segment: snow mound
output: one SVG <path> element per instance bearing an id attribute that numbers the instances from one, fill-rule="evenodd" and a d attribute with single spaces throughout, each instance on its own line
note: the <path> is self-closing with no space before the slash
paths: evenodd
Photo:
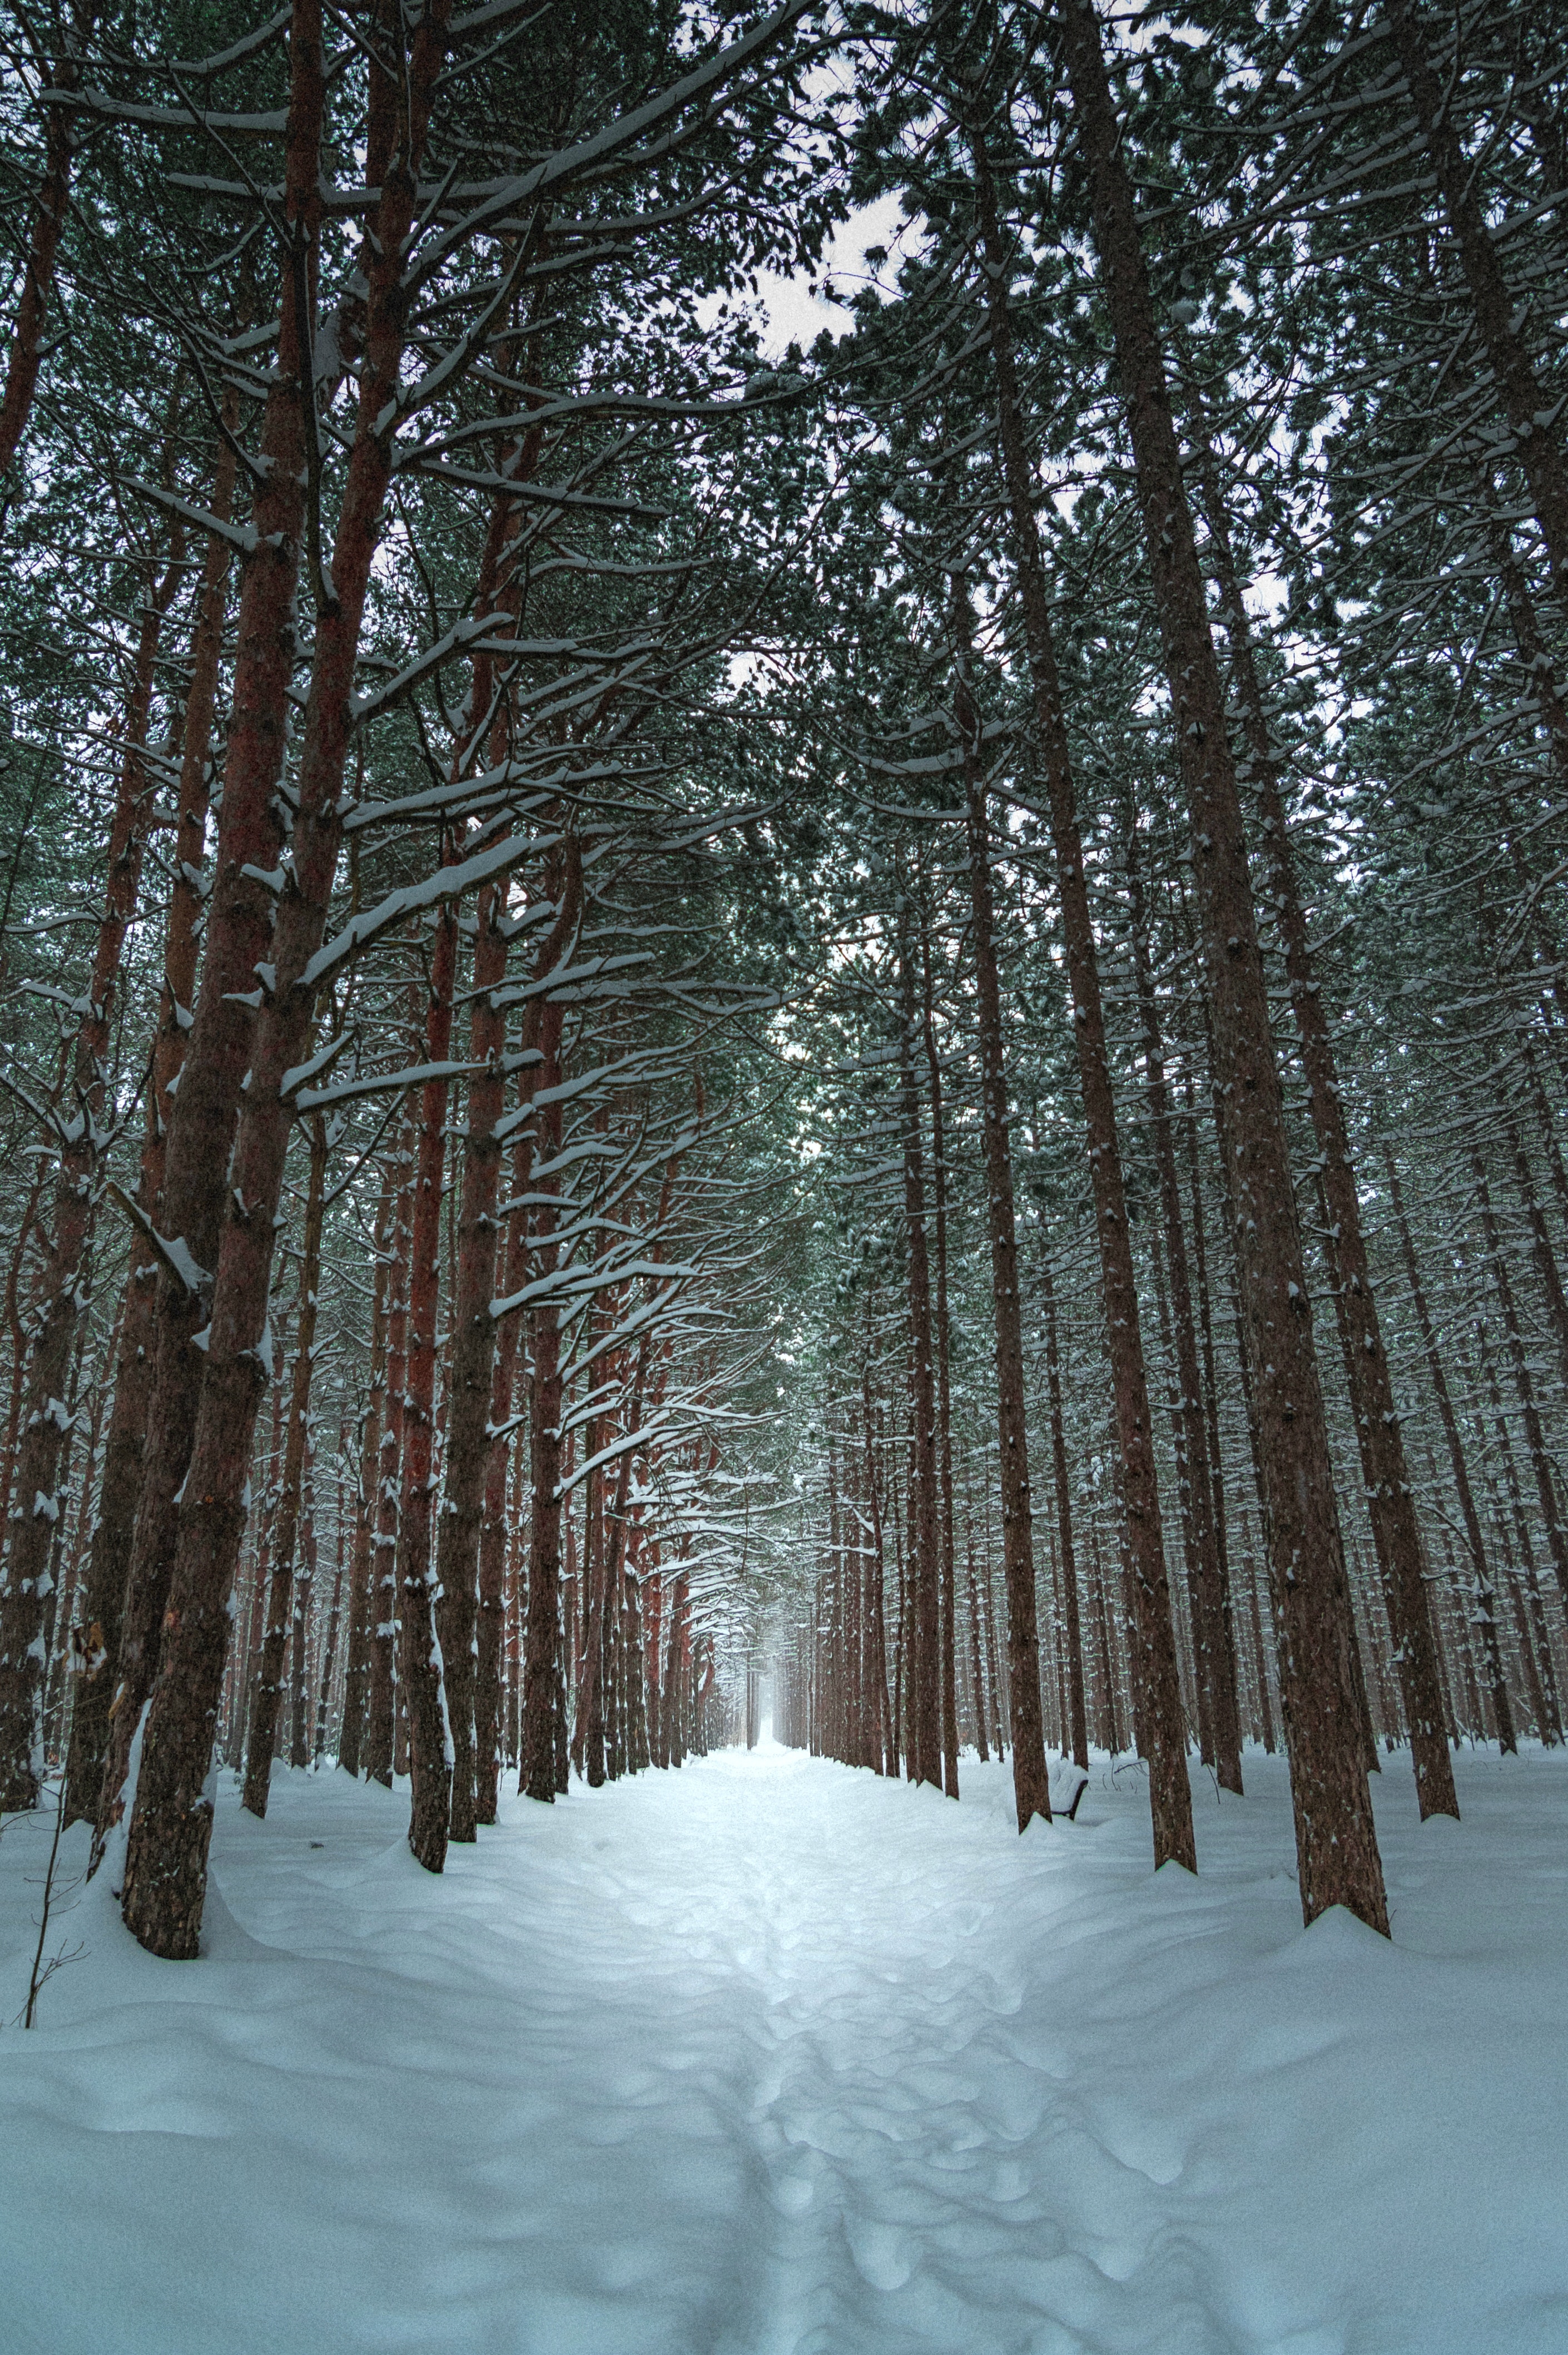
<path id="1" fill-rule="evenodd" d="M 7 2355 L 1555 2355 L 1568 2347 L 1568 1856 L 1562 1839 L 1568 1764 L 1560 1754 L 1459 1761 L 1463 1824 L 1418 1827 L 1407 1766 L 1394 1759 L 1376 1796 L 1394 1917 L 1392 1945 L 1339 1913 L 1301 1931 L 1283 1766 L 1250 1753 L 1244 1801 L 1195 1781 L 1201 1877 L 1150 1872 L 1141 1779 L 1097 1762 L 1074 1823 L 1016 1837 L 1008 1773 L 964 1760 L 962 1805 L 768 1746 L 539 1808 L 519 1800 L 435 1881 L 406 1856 L 406 1799 L 330 1774 L 278 1774 L 266 1824 L 243 1817 L 224 1780 L 203 1962 L 160 1966 L 133 1945 L 97 1882 L 58 1923 L 86 1953 L 45 1989 L 37 2031 L 0 2033 L 0 2241 Z M 0 2005 L 8 2022 L 24 2000 L 46 1831 L 24 1821 L 0 1843 Z"/>

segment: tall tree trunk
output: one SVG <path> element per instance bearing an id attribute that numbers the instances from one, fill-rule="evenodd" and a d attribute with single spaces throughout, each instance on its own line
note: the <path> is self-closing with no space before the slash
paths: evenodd
<path id="1" fill-rule="evenodd" d="M 907 912 L 901 921 L 899 951 L 901 990 L 901 1066 L 902 1087 L 902 1163 L 911 1347 L 909 1380 L 913 1425 L 911 1447 L 911 1557 L 913 1567 L 912 1625 L 914 1649 L 910 1685 L 910 1718 L 915 1779 L 941 1787 L 939 1678 L 938 1522 L 932 1309 L 926 1225 L 922 1107 L 914 1075 L 913 1053 L 919 1029 L 915 958 Z"/>
<path id="2" fill-rule="evenodd" d="M 302 1243 L 301 1277 L 294 1359 L 284 1445 L 284 1459 L 260 1676 L 252 1706 L 242 1804 L 258 1818 L 265 1818 L 291 1620 L 294 1611 L 294 1561 L 300 1526 L 321 1273 L 321 1247 L 328 1147 L 325 1123 L 318 1113 L 311 1122 L 307 1192 Z"/>
<path id="3" fill-rule="evenodd" d="M 533 1495 L 529 1535 L 528 1614 L 525 1639 L 522 1756 L 518 1790 L 541 1803 L 553 1804 L 557 1787 L 558 1662 L 560 1640 L 561 1428 L 563 1397 L 559 1316 L 554 1298 L 546 1296 L 528 1312 L 529 1354 L 528 1417 Z M 552 1239 L 559 1222 L 554 1204 L 560 1180 L 549 1171 L 561 1142 L 561 1107 L 556 1101 L 536 1114 L 534 1192 L 541 1198 L 533 1210 L 533 1256 L 537 1279 L 556 1273 L 560 1249 Z M 546 1092 L 560 1085 L 563 1009 L 547 998 L 540 1026 L 540 1081 Z"/>
<path id="4" fill-rule="evenodd" d="M 1243 1788 L 1233 1657 L 1226 1636 L 1227 1608 L 1213 1515 L 1213 1491 L 1191 1288 L 1181 1209 L 1164 1048 L 1151 966 L 1145 898 L 1134 819 L 1128 834 L 1128 877 L 1132 912 L 1135 977 L 1142 1018 L 1145 1066 L 1161 1204 L 1167 1237 L 1178 1382 L 1182 1466 L 1186 1478 L 1199 1604 L 1195 1631 L 1202 1648 L 1196 1665 L 1220 1786 L 1240 1795 Z"/>
<path id="5" fill-rule="evenodd" d="M 311 281 L 321 216 L 320 152 L 325 102 L 320 0 L 293 0 L 290 36 L 290 82 L 278 342 L 261 435 L 261 478 L 251 510 L 256 545 L 243 565 L 219 825 L 206 922 L 200 985 L 168 1129 L 160 1232 L 183 1250 L 182 1268 L 162 1267 L 157 1283 L 157 1342 L 147 1421 L 147 1445 L 127 1580 L 120 1656 L 95 1837 L 95 1859 L 123 1811 L 131 1748 L 156 1675 L 179 1518 L 176 1498 L 186 1490 L 206 1358 L 196 1343 L 209 1314 L 242 1082 L 251 1063 L 258 964 L 269 960 L 275 901 L 267 877 L 277 870 L 283 840 L 277 790 L 284 758 L 298 638 L 296 588 L 305 520 L 307 374 L 310 365 L 299 286 Z"/>
<path id="6" fill-rule="evenodd" d="M 79 1614 L 91 1666 L 78 1679 L 72 1716 L 67 1796 L 68 1820 L 92 1819 L 98 1812 L 122 1638 L 123 1618 L 145 1456 L 157 1345 L 158 1262 L 149 1239 L 135 1235 L 122 1313 L 119 1357 L 87 1578 Z M 164 1226 L 167 1129 L 183 1067 L 203 927 L 200 881 L 210 795 L 210 760 L 231 551 L 227 539 L 212 532 L 207 543 L 186 700 L 162 984 L 137 1197 L 139 1208 L 155 1226 Z M 238 460 L 231 440 L 220 440 L 208 506 L 220 521 L 231 518 Z M 230 386 L 223 397 L 222 421 L 231 436 L 238 422 L 238 396 Z"/>
<path id="7" fill-rule="evenodd" d="M 0 476 L 10 467 L 19 447 L 31 412 L 42 352 L 41 344 L 44 318 L 55 278 L 59 242 L 67 218 L 75 149 L 70 109 L 62 103 L 46 110 L 44 173 L 34 202 L 20 301 L 7 362 L 4 395 L 0 399 Z M 82 55 L 98 16 L 97 0 L 74 0 L 59 54 L 49 69 L 47 86 L 52 92 L 68 93 L 80 87 Z"/>
<path id="8" fill-rule="evenodd" d="M 1339 1323 L 1371 1526 L 1384 1590 L 1393 1616 L 1395 1649 L 1422 1817 L 1459 1814 L 1445 1735 L 1422 1543 L 1412 1481 L 1371 1283 L 1355 1174 L 1328 1015 L 1318 981 L 1243 597 L 1232 553 L 1218 470 L 1198 394 L 1189 392 L 1196 462 L 1248 756 L 1242 773 L 1255 792 L 1270 887 L 1286 964 L 1327 1209 L 1327 1250 L 1339 1306 Z"/>
<path id="9" fill-rule="evenodd" d="M 229 1633 L 228 1604 L 245 1516 L 243 1487 L 255 1418 L 268 1375 L 263 1360 L 275 1219 L 293 1108 L 283 1082 L 302 1062 L 315 1012 L 312 962 L 323 938 L 343 830 L 342 786 L 352 721 L 353 681 L 366 593 L 390 472 L 406 323 L 402 268 L 429 111 L 444 46 L 447 0 L 437 0 L 412 32 L 406 73 L 395 78 L 371 55 L 368 184 L 381 190 L 363 256 L 368 289 L 358 411 L 327 592 L 319 597 L 310 687 L 306 703 L 291 868 L 284 875 L 233 1157 L 207 1181 L 224 1188 L 224 1211 L 207 1354 L 163 1643 L 128 1840 L 123 1909 L 127 1925 L 148 1950 L 176 1959 L 197 1953 L 213 1809 L 204 1793 Z M 319 145 L 319 102 L 309 144 Z M 319 21 L 314 18 L 318 87 Z"/>
<path id="10" fill-rule="evenodd" d="M 443 1870 L 448 1837 L 453 1759 L 437 1625 L 432 1531 L 435 1485 L 434 1425 L 440 1292 L 440 1249 L 446 1180 L 446 1121 L 450 1082 L 440 1076 L 423 1082 L 413 1195 L 397 1574 L 400 1617 L 399 1674 L 408 1702 L 411 1796 L 409 1844 L 417 1859 L 432 1873 Z M 450 1058 L 458 933 L 454 912 L 446 909 L 438 921 L 431 953 L 424 1056 L 437 1069 Z"/>
<path id="11" fill-rule="evenodd" d="M 1008 1657 L 1016 1814 L 1020 1835 L 1034 1817 L 1051 1821 L 1042 1716 L 1025 1388 L 1013 1184 L 999 982 L 997 964 L 989 820 L 981 757 L 981 722 L 966 675 L 970 624 L 967 591 L 956 580 L 953 591 L 957 653 L 955 709 L 964 752 L 966 824 L 981 1069 L 982 1117 L 993 1295 L 994 1348 L 997 1391 L 998 1487 L 1003 1525 L 1003 1561 L 1008 1609 Z"/>
<path id="12" fill-rule="evenodd" d="M 1478 1151 L 1472 1151 L 1471 1163 L 1487 1252 L 1503 1319 L 1504 1330 L 1552 1561 L 1564 1598 L 1568 1603 L 1568 1544 L 1560 1522 L 1560 1501 L 1523 1343 L 1506 1257 L 1502 1251 L 1484 1166 Z"/>
<path id="13" fill-rule="evenodd" d="M 938 1423 L 940 1626 L 944 1787 L 949 1797 L 958 1799 L 958 1736 L 956 1718 L 956 1605 L 951 1421 L 950 1343 L 947 1274 L 947 1171 L 941 1069 L 935 1036 L 930 937 L 923 933 L 923 1041 L 929 1068 L 933 1148 L 933 1239 L 935 1249 L 935 1318 Z"/>
<path id="14" fill-rule="evenodd" d="M 1094 230 L 1127 421 L 1194 843 L 1194 876 L 1208 969 L 1219 1083 L 1227 1105 L 1225 1135 L 1239 1209 L 1243 1306 L 1250 1336 L 1276 1609 L 1283 1623 L 1282 1675 L 1304 1919 L 1339 1902 L 1386 1934 L 1387 1904 L 1370 1801 L 1350 1654 L 1351 1617 L 1302 1250 L 1227 718 L 1132 194 L 1092 0 L 1063 0 L 1056 14 L 1089 180 Z"/>
<path id="15" fill-rule="evenodd" d="M 349 1564 L 349 1627 L 337 1764 L 357 1779 L 368 1725 L 374 1620 L 378 1604 L 375 1577 L 379 1495 L 378 1467 L 387 1402 L 387 1367 L 391 1232 L 396 1199 L 393 1168 L 389 1160 L 384 1170 L 375 1231 L 375 1264 L 369 1361 L 356 1496 L 354 1535 Z"/>
<path id="16" fill-rule="evenodd" d="M 1094 937 L 1019 394 L 1008 287 L 1010 261 L 997 214 L 993 180 L 982 140 L 972 137 L 1002 456 L 1012 544 L 1032 690 L 1036 748 L 1046 785 L 1093 1191 L 1115 1402 L 1120 1490 L 1129 1529 L 1135 1687 L 1143 1698 L 1156 1867 L 1172 1860 L 1196 1870 L 1190 1793 L 1136 1289 Z"/>
<path id="17" fill-rule="evenodd" d="M 415 1156 L 413 1122 L 408 1118 L 403 1125 L 397 1159 L 401 1170 L 393 1215 L 389 1277 L 388 1366 L 385 1412 L 378 1463 L 369 1689 L 363 1743 L 365 1769 L 369 1778 L 392 1788 L 397 1748 L 396 1667 L 400 1622 L 396 1564 L 403 1445 Z"/>
<path id="18" fill-rule="evenodd" d="M 1046 1354 L 1049 1412 L 1061 1555 L 1069 1717 L 1072 1757 L 1082 1768 L 1088 1770 L 1088 1739 L 1079 1581 L 1074 1545 L 1061 1384 L 1058 1324 L 1053 1281 L 1050 1264 L 1041 1252 L 1040 1281 L 1046 1320 Z"/>

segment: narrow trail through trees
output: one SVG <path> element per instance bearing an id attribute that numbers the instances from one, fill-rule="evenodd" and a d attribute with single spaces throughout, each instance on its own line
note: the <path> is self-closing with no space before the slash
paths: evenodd
<path id="1" fill-rule="evenodd" d="M 1249 1750 L 1245 1801 L 1194 1784 L 1206 1872 L 1147 1872 L 1147 1804 L 1136 1773 L 1098 1760 L 1076 1822 L 1017 1833 L 1008 1770 L 965 1756 L 965 1805 L 763 1742 L 542 1807 L 515 1796 L 436 1881 L 407 1852 L 404 1796 L 334 1775 L 280 1774 L 261 1824 L 224 1777 L 215 1829 L 207 1967 L 173 1974 L 132 1945 L 99 1881 L 72 1918 L 90 1952 L 48 1995 L 44 2030 L 16 2044 L 31 2158 L 10 2137 L 0 2163 L 18 2347 L 319 2351 L 397 2347 L 612 2355 L 991 2355 L 1021 2349 L 1378 2349 L 1382 2355 L 1552 2347 L 1568 2173 L 1557 2122 L 1568 2044 L 1568 1887 L 1557 1837 L 1568 1769 L 1561 1752 L 1458 1761 L 1464 1823 L 1422 1828 L 1392 1783 L 1376 1796 L 1396 1937 L 1392 1946 L 1338 1910 L 1301 1931 L 1285 1764 Z M 94 2265 L 67 2281 L 48 2256 L 62 2182 L 88 2164 L 101 2190 Z M 170 2267 L 160 2222 L 172 2200 L 225 2221 Z M 0 1900 L 31 1858 L 6 1838 Z M 1529 2147 L 1528 2179 L 1499 2158 Z"/>

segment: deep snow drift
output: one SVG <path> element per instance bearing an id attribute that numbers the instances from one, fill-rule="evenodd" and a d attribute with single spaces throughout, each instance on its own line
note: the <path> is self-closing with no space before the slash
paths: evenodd
<path id="1" fill-rule="evenodd" d="M 244 1817 L 225 1777 L 204 1962 L 163 1966 L 136 1950 L 96 1884 L 50 1935 L 87 1950 L 44 1989 L 38 2030 L 0 2032 L 0 2342 L 11 2355 L 345 2355 L 366 2349 L 516 2355 L 1563 2355 L 1568 2339 L 1568 1764 L 1560 1754 L 1459 1761 L 1463 1824 L 1418 1827 L 1407 1762 L 1392 1760 L 1377 1801 L 1395 1925 L 1392 1946 L 1338 1913 L 1301 1932 L 1283 1765 L 1248 1755 L 1249 1797 L 1222 1803 L 1197 1778 L 1201 1879 L 1148 1873 L 1147 1810 L 1130 1775 L 1097 1771 L 1074 1827 L 1013 1835 L 1006 1774 L 965 1760 L 963 1805 L 767 1746 L 540 1808 L 519 1801 L 435 1882 L 406 1853 L 404 1800 L 325 1774 L 277 1775 L 267 1824 Z M 0 2008 L 8 2022 L 24 2000 L 46 1830 L 27 1821 L 0 1840 Z"/>

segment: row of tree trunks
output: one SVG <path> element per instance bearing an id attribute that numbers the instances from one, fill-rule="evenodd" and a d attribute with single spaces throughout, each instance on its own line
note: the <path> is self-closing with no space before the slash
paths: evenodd
<path id="1" fill-rule="evenodd" d="M 326 1124 L 319 1114 L 312 1117 L 294 1359 L 285 1427 L 283 1468 L 266 1604 L 261 1666 L 251 1710 L 242 1804 L 260 1819 L 265 1817 L 291 1625 L 295 1625 L 294 1685 L 298 1691 L 301 1671 L 294 1566 L 300 1530 L 319 1299 L 322 1233 L 328 1150 Z"/>
<path id="2" fill-rule="evenodd" d="M 63 1500 L 58 1474 L 70 1426 L 70 1368 L 88 1297 L 87 1263 L 112 1117 L 109 1087 L 112 1029 L 126 934 L 135 914 L 155 787 L 145 757 L 156 666 L 165 619 L 183 570 L 184 537 L 175 534 L 161 578 L 152 559 L 144 563 L 141 620 L 121 721 L 123 744 L 108 837 L 103 903 L 98 924 L 91 981 L 69 1048 L 68 1092 L 46 1124 L 59 1153 L 41 1278 L 30 1312 L 30 1342 L 21 1387 L 25 1406 L 14 1472 L 0 1604 L 0 1813 L 33 1806 L 39 1794 L 36 1747 L 44 1656 L 42 1635 L 51 1585 L 48 1568 Z"/>
<path id="3" fill-rule="evenodd" d="M 994 1347 L 997 1393 L 998 1497 L 1002 1518 L 1003 1565 L 1008 1604 L 1008 1683 L 1012 1700 L 1013 1775 L 1017 1822 L 1020 1834 L 1035 1817 L 1051 1821 L 1041 1706 L 1024 1360 L 1000 989 L 997 964 L 989 819 L 982 759 L 982 726 L 966 676 L 972 630 L 967 591 L 955 580 L 953 591 L 956 648 L 955 711 L 963 751 L 973 946 L 976 970 L 984 1147 L 993 1296 Z"/>
<path id="4" fill-rule="evenodd" d="M 245 1518 L 242 1495 L 255 1418 L 267 1379 L 268 1296 L 277 1209 L 293 1108 L 283 1083 L 307 1054 L 316 997 L 310 964 L 322 942 L 343 832 L 342 786 L 350 733 L 354 677 L 366 591 L 390 472 L 406 323 L 401 272 L 426 125 L 444 47 L 447 7 L 438 0 L 405 43 L 400 23 L 383 29 L 400 47 L 396 71 L 373 49 L 368 58 L 368 185 L 380 189 L 363 257 L 368 291 L 357 419 L 328 584 L 318 581 L 315 649 L 305 709 L 290 866 L 283 877 L 232 1161 L 227 1169 L 212 1313 L 164 1635 L 128 1839 L 123 1901 L 125 1923 L 147 1949 L 172 1958 L 197 1953 L 213 1810 L 204 1789 L 227 1649 L 228 1602 Z M 315 59 L 315 93 L 300 109 L 318 189 L 321 127 L 319 17 L 298 31 Z M 281 698 L 271 717 L 279 727 L 287 706 Z"/>
<path id="5" fill-rule="evenodd" d="M 1328 1254 L 1373 1540 L 1393 1619 L 1397 1659 L 1422 1816 L 1458 1813 L 1445 1732 L 1419 1525 L 1362 1231 L 1360 1201 L 1327 1013 L 1317 974 L 1243 593 L 1231 546 L 1218 470 L 1196 393 L 1189 392 L 1199 483 L 1203 498 L 1211 561 L 1218 584 L 1248 759 L 1240 773 L 1256 795 L 1267 872 L 1286 965 L 1317 1146 Z"/>
<path id="6" fill-rule="evenodd" d="M 1368 1790 L 1351 1654 L 1352 1625 L 1303 1254 L 1227 716 L 1138 225 L 1092 0 L 1065 0 L 1055 15 L 1090 185 L 1094 236 L 1128 429 L 1192 832 L 1196 893 L 1213 1019 L 1217 1084 L 1225 1106 L 1221 1146 L 1234 1175 L 1243 1310 L 1249 1335 L 1275 1611 L 1282 1630 L 1281 1688 L 1291 1766 L 1302 1905 L 1307 1922 L 1338 1902 L 1386 1934 L 1387 1904 Z"/>
<path id="7" fill-rule="evenodd" d="M 178 1536 L 178 1497 L 186 1490 L 206 1357 L 197 1338 L 210 1325 L 211 1290 L 228 1195 L 219 1177 L 229 1166 L 243 1079 L 251 1063 L 258 965 L 269 963 L 275 902 L 267 877 L 277 870 L 283 844 L 278 787 L 286 747 L 290 687 L 297 656 L 299 553 L 305 534 L 306 424 L 313 430 L 303 306 L 296 299 L 296 270 L 312 272 L 321 218 L 320 153 L 325 97 L 319 0 L 294 0 L 290 23 L 290 90 L 282 211 L 283 232 L 275 365 L 261 422 L 261 474 L 251 513 L 257 541 L 241 575 L 221 805 L 197 1002 L 168 1129 L 160 1232 L 177 1247 L 177 1263 L 161 1264 L 156 1287 L 156 1351 L 147 1422 L 148 1440 L 127 1579 L 119 1663 L 94 1843 L 95 1866 L 122 1813 L 133 1744 L 154 1685 Z"/>
<path id="8" fill-rule="evenodd" d="M 85 1588 L 78 1612 L 80 1671 L 72 1716 L 67 1799 L 69 1820 L 96 1820 L 100 1805 L 139 1499 L 144 1473 L 158 1343 L 159 1261 L 150 1237 L 136 1231 L 123 1308 L 115 1383 Z M 212 746 L 231 553 L 226 538 L 212 532 L 205 554 L 185 708 L 162 980 L 136 1205 L 152 1226 L 165 1231 L 168 1131 L 185 1061 L 203 930 L 202 869 L 210 799 Z M 208 506 L 220 522 L 231 517 L 238 464 L 236 443 L 220 441 Z M 238 396 L 229 389 L 221 410 L 226 437 L 233 434 L 238 421 Z"/>
<path id="9" fill-rule="evenodd" d="M 971 135 L 976 204 L 986 265 L 986 293 L 1010 532 L 1032 692 L 1036 754 L 1046 785 L 1085 1124 L 1116 1412 L 1117 1468 L 1130 1550 L 1134 1689 L 1141 1753 L 1148 1763 L 1155 1860 L 1197 1869 L 1190 1793 L 1135 1271 L 1095 943 L 1020 400 L 1008 289 L 1009 261 L 997 218 L 993 177 L 983 138 Z"/>

